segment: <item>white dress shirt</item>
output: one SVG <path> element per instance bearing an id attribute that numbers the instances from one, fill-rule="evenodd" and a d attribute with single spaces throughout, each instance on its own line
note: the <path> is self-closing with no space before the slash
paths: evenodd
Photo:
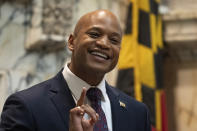
<path id="1" fill-rule="evenodd" d="M 80 78 L 73 73 L 72 73 L 68 67 L 68 63 L 66 63 L 64 67 L 63 72 L 62 72 L 65 79 L 67 83 L 69 88 L 71 91 L 73 97 L 76 103 L 79 100 L 82 90 L 83 87 L 87 88 L 87 90 L 92 86 L 90 85 Z M 101 106 L 105 114 L 107 122 L 108 128 L 109 131 L 112 131 L 112 123 L 111 106 L 110 101 L 108 96 L 106 92 L 105 81 L 105 79 L 103 79 L 96 87 L 100 89 L 102 93 L 103 97 L 101 101 Z M 90 104 L 90 101 L 86 98 L 84 105 L 85 104 Z"/>

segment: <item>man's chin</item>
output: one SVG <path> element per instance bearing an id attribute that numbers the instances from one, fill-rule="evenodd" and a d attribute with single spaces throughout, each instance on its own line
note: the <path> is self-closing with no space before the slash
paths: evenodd
<path id="1" fill-rule="evenodd" d="M 90 66 L 90 71 L 97 73 L 102 74 L 104 75 L 112 70 L 113 69 L 108 68 L 110 67 L 98 66 L 99 65 L 95 66 Z"/>

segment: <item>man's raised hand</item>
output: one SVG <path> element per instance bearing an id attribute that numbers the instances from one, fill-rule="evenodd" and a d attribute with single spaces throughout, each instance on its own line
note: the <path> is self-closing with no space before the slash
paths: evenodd
<path id="1" fill-rule="evenodd" d="M 78 101 L 77 102 L 77 106 L 74 108 L 70 110 L 70 114 L 69 127 L 69 131 L 93 131 L 94 125 L 98 120 L 98 115 L 93 108 L 86 104 L 84 104 L 85 99 L 87 90 L 84 86 L 83 89 L 81 93 L 81 95 Z M 90 118 L 88 119 L 87 119 L 83 117 L 86 112 L 88 114 Z"/>

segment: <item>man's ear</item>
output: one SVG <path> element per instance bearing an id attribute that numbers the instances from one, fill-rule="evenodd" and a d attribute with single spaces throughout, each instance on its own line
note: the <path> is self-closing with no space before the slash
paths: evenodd
<path id="1" fill-rule="evenodd" d="M 72 34 L 70 34 L 68 41 L 68 47 L 70 51 L 73 51 L 74 49 L 74 35 Z"/>

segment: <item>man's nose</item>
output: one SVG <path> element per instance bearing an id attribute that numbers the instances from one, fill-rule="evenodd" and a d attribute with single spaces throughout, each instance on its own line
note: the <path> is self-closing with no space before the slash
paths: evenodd
<path id="1" fill-rule="evenodd" d="M 104 36 L 99 40 L 97 41 L 97 45 L 102 48 L 107 49 L 105 48 L 109 48 L 109 44 L 108 39 L 106 36 Z"/>

